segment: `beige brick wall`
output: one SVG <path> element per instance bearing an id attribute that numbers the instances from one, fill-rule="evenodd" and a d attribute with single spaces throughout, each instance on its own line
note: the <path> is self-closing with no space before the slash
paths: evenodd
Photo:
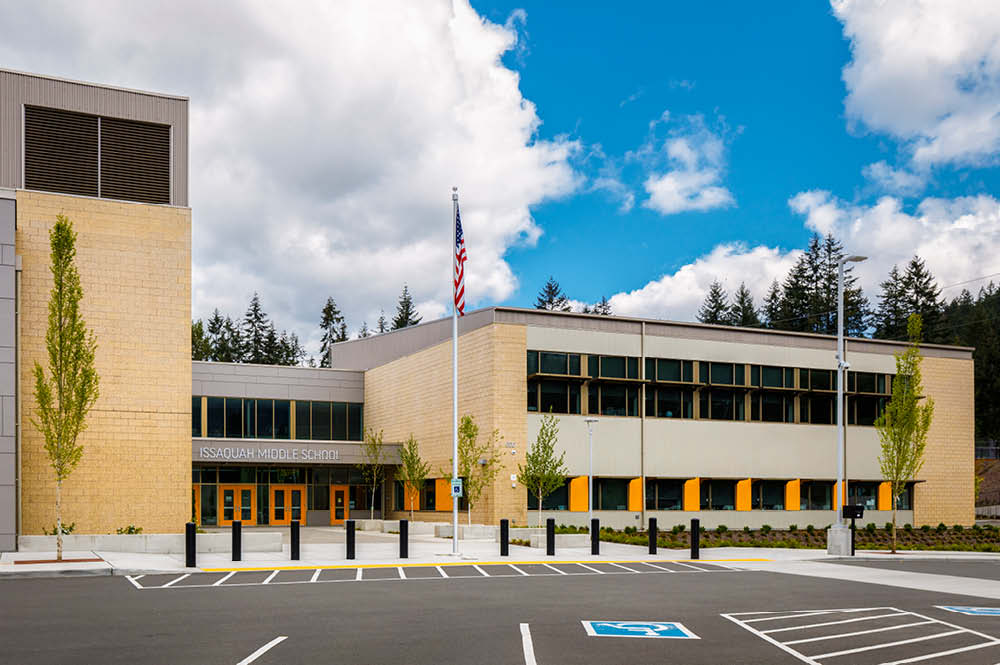
<path id="1" fill-rule="evenodd" d="M 32 368 L 36 359 L 47 369 L 44 341 L 51 276 L 49 269 L 49 231 L 59 213 L 68 216 L 77 232 L 77 263 L 84 293 L 81 312 L 97 339 L 96 367 L 100 376 L 101 396 L 90 415 L 88 429 L 82 434 L 83 458 L 63 488 L 64 521 L 76 523 L 76 533 L 107 533 L 132 523 L 150 533 L 179 532 L 190 516 L 191 489 L 190 412 L 191 363 L 190 359 L 191 209 L 120 202 L 18 191 L 16 249 L 22 259 L 20 384 L 23 431 L 23 534 L 37 534 L 55 523 L 55 484 L 40 434 L 30 421 L 34 408 Z"/>
<path id="2" fill-rule="evenodd" d="M 511 487 L 510 476 L 524 459 L 526 430 L 525 373 L 526 334 L 523 325 L 494 324 L 462 335 L 459 340 L 459 415 L 471 414 L 479 425 L 481 441 L 494 429 L 499 430 L 502 465 L 497 480 L 471 512 L 474 523 L 494 523 L 503 517 L 522 524 L 525 520 L 526 506 L 523 486 Z M 365 426 L 384 430 L 384 441 L 403 442 L 412 433 L 418 441 L 422 456 L 431 464 L 432 476 L 439 477 L 441 469 L 451 469 L 452 437 L 452 387 L 451 340 L 365 372 Z M 421 512 L 421 519 L 449 520 L 450 512 Z M 504 444 L 507 440 L 516 443 L 514 456 Z"/>
<path id="3" fill-rule="evenodd" d="M 935 409 L 925 454 L 925 464 L 917 479 L 926 481 L 916 484 L 914 521 L 918 524 L 956 524 L 971 525 L 974 521 L 974 373 L 972 360 L 924 358 L 922 365 L 925 393 L 934 399 Z"/>

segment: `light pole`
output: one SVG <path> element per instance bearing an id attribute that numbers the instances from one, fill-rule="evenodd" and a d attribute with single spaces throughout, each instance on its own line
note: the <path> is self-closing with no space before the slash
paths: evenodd
<path id="1" fill-rule="evenodd" d="M 837 326 L 837 349 L 836 353 L 837 367 L 837 475 L 834 495 L 835 499 L 834 504 L 835 518 L 828 541 L 828 554 L 850 555 L 850 534 L 844 522 L 840 505 L 847 503 L 845 483 L 845 435 L 843 418 L 844 414 L 844 374 L 849 366 L 845 359 L 844 346 L 844 264 L 865 261 L 867 256 L 852 255 L 839 259 L 838 264 Z"/>
<path id="2" fill-rule="evenodd" d="M 593 429 L 594 424 L 598 422 L 597 418 L 591 417 L 585 419 L 588 429 L 589 460 L 588 483 L 588 517 L 587 528 L 590 529 L 593 523 L 593 445 L 592 441 Z"/>

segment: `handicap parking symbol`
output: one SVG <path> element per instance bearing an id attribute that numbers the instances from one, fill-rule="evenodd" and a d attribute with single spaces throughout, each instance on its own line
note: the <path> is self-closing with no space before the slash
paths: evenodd
<path id="1" fill-rule="evenodd" d="M 935 606 L 940 609 L 965 615 L 974 616 L 1000 616 L 1000 607 L 982 607 L 960 606 Z"/>
<path id="2" fill-rule="evenodd" d="M 584 620 L 582 623 L 588 635 L 598 637 L 626 637 L 649 638 L 696 639 L 701 639 L 681 624 L 676 622 L 642 621 L 610 621 Z"/>

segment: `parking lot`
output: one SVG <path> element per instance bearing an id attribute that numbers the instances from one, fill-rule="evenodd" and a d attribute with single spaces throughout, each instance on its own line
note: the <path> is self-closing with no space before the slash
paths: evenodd
<path id="1" fill-rule="evenodd" d="M 1000 663 L 1000 617 L 959 614 L 940 606 L 1000 605 L 996 600 L 754 570 L 734 571 L 703 562 L 704 571 L 656 562 L 663 571 L 636 562 L 585 564 L 601 573 L 567 562 L 492 567 L 473 563 L 433 566 L 373 567 L 199 573 L 190 575 L 18 580 L 0 582 L 0 618 L 4 647 L 0 661 L 15 663 L 213 663 L 273 665 L 291 663 L 505 663 L 525 665 L 635 663 L 747 664 L 816 663 L 821 665 L 925 662 L 964 665 Z M 58 639 L 39 639 L 39 635 L 59 635 Z"/>

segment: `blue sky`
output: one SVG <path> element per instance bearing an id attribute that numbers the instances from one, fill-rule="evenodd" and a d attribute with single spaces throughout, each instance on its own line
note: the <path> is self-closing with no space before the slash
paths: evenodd
<path id="1" fill-rule="evenodd" d="M 530 307 L 540 285 L 552 273 L 572 298 L 594 301 L 603 296 L 639 288 L 657 275 L 673 272 L 721 243 L 734 241 L 792 249 L 804 246 L 812 232 L 788 205 L 789 198 L 804 190 L 824 189 L 851 203 L 869 204 L 885 193 L 862 175 L 864 166 L 884 159 L 893 165 L 901 158 L 896 139 L 849 123 L 843 106 L 847 91 L 840 72 L 851 59 L 850 43 L 831 7 L 822 3 L 625 3 L 612 12 L 605 3 L 476 2 L 472 5 L 488 19 L 502 24 L 519 8 L 526 16 L 519 24 L 521 47 L 505 54 L 503 64 L 519 73 L 522 94 L 536 105 L 542 124 L 538 136 L 550 139 L 565 133 L 617 159 L 646 141 L 649 123 L 668 110 L 672 117 L 702 115 L 709 126 L 726 136 L 724 182 L 736 202 L 724 208 L 664 215 L 638 205 L 623 213 L 617 201 L 600 191 L 587 191 L 533 208 L 534 218 L 545 231 L 535 247 L 514 247 L 506 256 L 522 282 L 506 303 Z M 919 196 L 956 197 L 995 191 L 999 180 L 996 167 L 938 170 Z M 622 180 L 641 198 L 643 172 L 634 167 L 623 170 Z M 904 210 L 913 210 L 915 198 L 905 197 Z M 580 165 L 592 173 L 594 162 Z M 594 271 L 595 260 L 604 268 Z"/>
<path id="2" fill-rule="evenodd" d="M 297 332 L 313 354 L 319 349 L 319 314 L 328 296 L 336 299 L 352 332 L 392 313 L 405 283 L 426 321 L 449 314 L 451 298 L 451 185 L 459 185 L 468 250 L 467 306 L 530 305 L 547 277 L 554 274 L 578 308 L 607 295 L 616 314 L 691 320 L 714 279 L 731 292 L 746 281 L 758 303 L 772 280 L 784 277 L 813 232 L 832 233 L 850 250 L 872 257 L 855 271 L 871 299 L 891 267 L 919 253 L 943 286 L 1000 272 L 1000 112 L 1000 17 L 995 0 L 910 0 L 759 3 L 625 3 L 451 0 L 300 0 L 284 4 L 277 22 L 271 0 L 176 0 L 168 5 L 112 0 L 72 3 L 40 0 L 0 6 L 0 67 L 189 96 L 193 318 L 209 317 L 215 308 L 239 318 L 255 291 L 279 328 Z"/>

